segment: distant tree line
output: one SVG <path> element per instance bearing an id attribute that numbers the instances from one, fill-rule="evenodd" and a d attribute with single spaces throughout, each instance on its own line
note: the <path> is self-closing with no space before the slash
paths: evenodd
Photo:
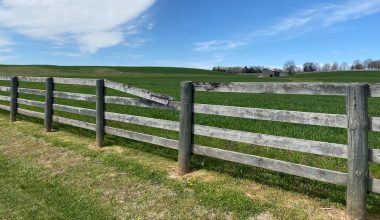
<path id="1" fill-rule="evenodd" d="M 265 68 L 266 67 L 260 66 L 247 66 L 241 67 L 237 66 L 233 67 L 228 67 L 216 66 L 218 67 L 213 67 L 212 70 L 215 71 L 231 73 L 262 73 Z M 276 70 L 279 71 L 283 71 L 281 70 Z"/>
<path id="2" fill-rule="evenodd" d="M 319 63 L 311 62 L 305 62 L 302 67 L 303 68 L 298 68 L 294 63 L 293 61 L 288 61 L 285 63 L 283 67 L 285 72 L 290 72 L 289 67 L 289 62 L 295 65 L 294 66 L 293 72 L 312 72 L 321 71 L 325 72 L 332 71 L 338 71 L 359 70 L 380 70 L 380 60 L 376 60 L 368 59 L 363 61 L 357 60 L 356 60 L 351 64 L 346 63 L 348 62 L 337 63 L 339 62 L 327 63 L 320 65 Z"/>
<path id="3" fill-rule="evenodd" d="M 274 69 L 277 71 L 282 72 L 286 72 L 290 74 L 293 74 L 297 72 L 322 72 L 337 71 L 360 70 L 380 70 L 380 59 L 378 60 L 367 59 L 363 61 L 359 60 L 356 60 L 350 64 L 346 62 L 339 63 L 337 62 L 330 63 L 320 64 L 316 62 L 306 62 L 300 67 L 296 65 L 294 61 L 289 61 L 285 62 L 282 69 Z M 262 73 L 265 67 L 261 66 L 250 66 L 238 67 L 240 66 L 230 67 L 217 66 L 212 68 L 213 71 L 225 72 L 230 73 Z"/>

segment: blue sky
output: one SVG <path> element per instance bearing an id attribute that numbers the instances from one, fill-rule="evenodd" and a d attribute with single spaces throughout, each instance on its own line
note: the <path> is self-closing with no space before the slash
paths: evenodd
<path id="1" fill-rule="evenodd" d="M 271 67 L 281 67 L 286 60 L 294 60 L 298 66 L 307 61 L 322 63 L 329 62 L 351 62 L 356 59 L 379 59 L 380 44 L 378 39 L 380 35 L 380 0 L 336 0 L 332 1 L 274 0 L 259 1 L 245 0 L 90 0 L 83 1 L 71 0 L 0 0 L 0 63 L 9 64 L 100 65 L 139 66 L 174 66 L 208 68 L 213 66 L 260 65 Z"/>

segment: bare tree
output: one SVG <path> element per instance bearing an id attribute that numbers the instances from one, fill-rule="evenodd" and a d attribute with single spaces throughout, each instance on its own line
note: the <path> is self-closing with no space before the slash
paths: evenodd
<path id="1" fill-rule="evenodd" d="M 283 67 L 284 72 L 286 72 L 290 74 L 294 74 L 297 68 L 297 66 L 296 66 L 294 61 L 289 61 L 285 62 L 285 63 Z"/>
<path id="2" fill-rule="evenodd" d="M 372 65 L 373 65 L 373 69 L 380 69 L 380 60 L 375 60 L 377 61 L 374 61 Z"/>
<path id="3" fill-rule="evenodd" d="M 347 62 L 343 62 L 341 65 L 341 70 L 346 71 L 350 69 L 348 68 L 350 68 L 348 63 Z"/>
<path id="4" fill-rule="evenodd" d="M 364 68 L 364 67 L 363 63 L 359 60 L 355 60 L 352 65 L 351 68 L 353 70 L 363 70 Z"/>
<path id="5" fill-rule="evenodd" d="M 334 62 L 331 66 L 331 71 L 337 71 L 339 68 L 339 64 L 336 62 Z"/>
<path id="6" fill-rule="evenodd" d="M 370 59 L 368 59 L 364 61 L 363 64 L 364 69 L 368 70 L 371 69 L 373 61 Z"/>
<path id="7" fill-rule="evenodd" d="M 327 63 L 323 65 L 322 70 L 323 71 L 327 72 L 330 71 L 331 67 L 332 66 L 328 63 Z"/>
<path id="8" fill-rule="evenodd" d="M 321 67 L 319 63 L 314 63 L 315 70 L 317 71 L 321 71 Z"/>

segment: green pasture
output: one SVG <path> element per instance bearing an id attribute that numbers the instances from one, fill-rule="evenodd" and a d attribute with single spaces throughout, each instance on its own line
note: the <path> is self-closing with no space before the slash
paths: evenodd
<path id="1" fill-rule="evenodd" d="M 0 75 L 35 76 L 75 77 L 86 78 L 103 78 L 150 90 L 156 92 L 172 96 L 180 101 L 180 82 L 187 80 L 197 82 L 236 82 L 240 81 L 249 82 L 269 81 L 274 82 L 359 82 L 380 83 L 380 72 L 340 72 L 301 74 L 276 78 L 259 78 L 255 75 L 230 74 L 197 69 L 154 67 L 70 67 L 48 66 L 8 66 L 2 65 L 0 69 Z M 194 156 L 192 163 L 195 170 L 205 170 L 222 174 L 233 178 L 246 180 L 298 194 L 305 195 L 327 204 L 345 205 L 345 188 L 333 185 L 279 173 L 199 156 Z M 195 92 L 195 102 L 200 103 L 287 110 L 324 113 L 345 114 L 345 97 L 327 96 L 225 93 Z M 199 124 L 265 134 L 344 144 L 347 144 L 347 131 L 344 129 L 245 119 L 197 114 L 194 121 Z M 346 172 L 346 160 L 256 146 L 200 136 L 196 136 L 195 140 L 197 144 L 241 152 L 317 167 L 339 171 Z M 125 139 L 106 135 L 107 145 L 118 145 L 154 155 L 173 162 L 176 162 L 176 152 L 147 144 L 136 144 Z M 107 105 L 107 111 L 178 121 L 179 113 L 174 111 L 115 105 Z M 178 133 L 154 128 L 109 121 L 106 123 L 111 126 L 174 139 L 178 139 Z M 56 85 L 56 90 L 94 94 L 96 88 L 89 86 Z M 374 216 L 380 216 L 380 195 L 369 194 L 368 205 L 368 212 Z M 54 129 L 71 133 L 75 135 L 79 132 L 87 138 L 94 138 L 93 132 L 87 131 L 72 127 L 55 124 Z M 55 99 L 55 103 L 95 109 L 95 103 L 61 99 Z M 380 117 L 380 98 L 369 98 L 369 115 Z M 369 132 L 369 148 L 380 149 L 380 133 Z M 251 206 L 242 204 L 242 211 L 226 204 L 223 209 L 244 213 L 239 217 L 248 217 Z M 56 115 L 93 122 L 95 118 L 55 111 Z M 370 176 L 380 179 L 380 165 L 370 164 Z M 44 89 L 44 83 L 29 83 L 21 82 L 19 87 Z M 44 97 L 20 94 L 21 98 L 43 101 Z M 108 95 L 128 96 L 117 91 L 107 90 Z M 44 111 L 39 108 L 21 105 L 22 108 L 38 111 Z M 25 117 L 20 117 L 24 120 L 41 123 L 40 121 Z M 7 112 L 1 110 L 1 117 L 7 118 Z M 99 216 L 106 215 L 106 211 L 98 210 Z M 0 81 L 0 85 L 8 86 L 9 82 Z M 0 157 L 3 164 L 12 163 Z M 204 194 L 204 200 L 206 204 L 209 197 Z M 265 210 L 265 205 L 261 204 L 259 210 Z M 90 201 L 81 206 L 92 206 Z M 10 95 L 5 92 L 0 92 L 0 95 Z M 9 104 L 1 100 L 0 104 Z M 23 168 L 17 165 L 18 170 Z M 19 172 L 18 176 L 25 175 Z"/>

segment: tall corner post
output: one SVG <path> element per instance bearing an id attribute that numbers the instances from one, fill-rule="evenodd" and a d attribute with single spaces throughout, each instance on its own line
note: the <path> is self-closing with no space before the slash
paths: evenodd
<path id="1" fill-rule="evenodd" d="M 52 130 L 53 112 L 53 99 L 54 83 L 53 78 L 49 77 L 50 78 L 46 78 L 45 91 L 45 107 L 44 124 L 45 132 L 51 132 Z"/>
<path id="2" fill-rule="evenodd" d="M 96 82 L 96 146 L 98 147 L 102 147 L 104 146 L 105 128 L 105 87 L 104 80 L 99 78 Z"/>
<path id="3" fill-rule="evenodd" d="M 193 87 L 193 82 L 186 81 L 181 83 L 181 101 L 180 118 L 179 147 L 178 152 L 178 156 L 179 170 L 181 174 L 185 174 L 191 172 L 191 158 L 193 142 L 193 92 L 194 94 Z"/>
<path id="4" fill-rule="evenodd" d="M 369 88 L 368 84 L 352 84 L 347 87 L 346 101 L 348 125 L 348 155 L 347 194 L 347 212 L 352 219 L 366 219 L 366 208 L 368 184 L 368 131 L 369 127 L 368 108 L 368 100 Z"/>
<path id="5" fill-rule="evenodd" d="M 10 97 L 10 122 L 12 122 L 16 121 L 17 112 L 18 102 L 17 104 L 18 94 L 18 79 L 16 76 L 12 76 L 11 79 Z"/>

